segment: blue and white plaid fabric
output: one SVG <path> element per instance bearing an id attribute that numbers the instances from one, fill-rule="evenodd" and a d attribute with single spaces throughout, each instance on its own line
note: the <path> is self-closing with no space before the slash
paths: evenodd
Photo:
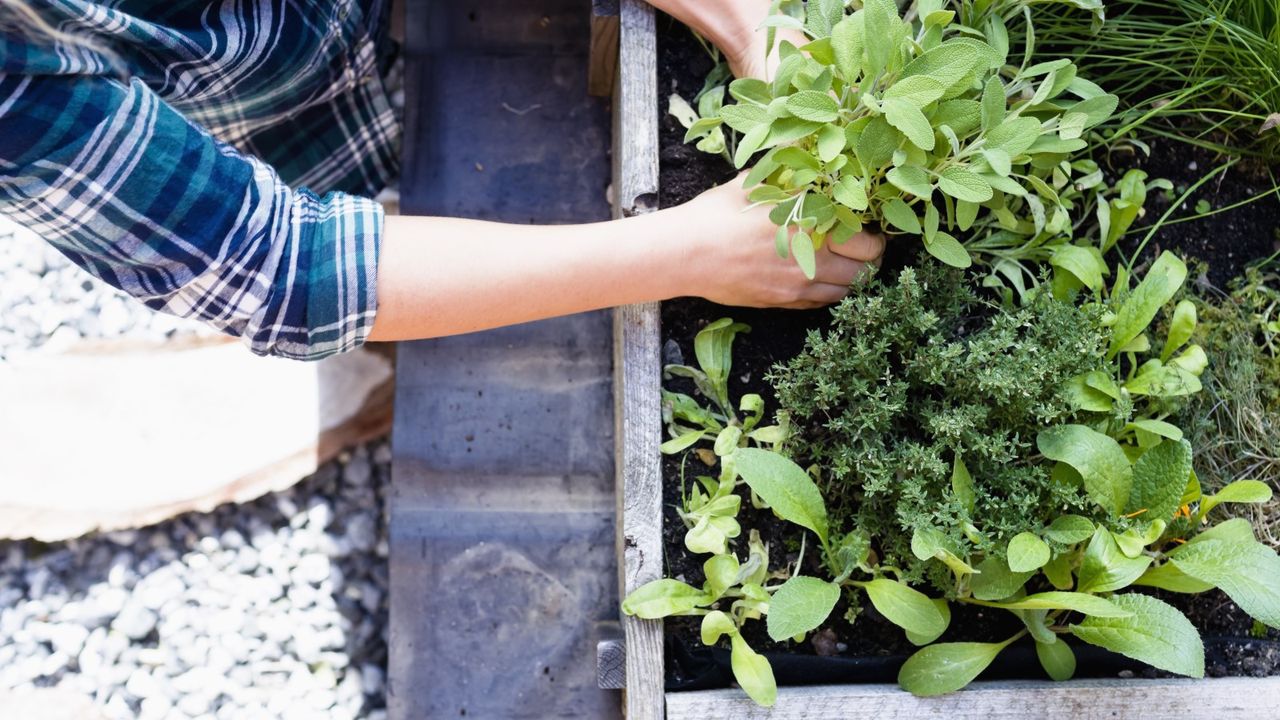
<path id="1" fill-rule="evenodd" d="M 45 237 L 82 268 L 157 310 L 196 318 L 244 340 L 255 353 L 315 360 L 356 347 L 368 336 L 376 309 L 376 268 L 384 215 L 378 203 L 360 196 L 376 194 L 396 172 L 398 128 L 378 73 L 385 12 L 381 0 L 115 0 L 29 0 L 33 8 L 61 30 L 90 36 L 118 55 L 114 60 L 80 47 L 36 43 L 0 30 L 0 212 Z"/>

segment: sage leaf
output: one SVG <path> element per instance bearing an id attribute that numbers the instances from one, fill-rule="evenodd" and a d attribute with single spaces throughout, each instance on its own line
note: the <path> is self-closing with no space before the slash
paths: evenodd
<path id="1" fill-rule="evenodd" d="M 1093 291 L 1101 289 L 1103 285 L 1103 275 L 1106 268 L 1100 257 L 1088 248 L 1067 244 L 1058 246 L 1054 249 L 1049 261 L 1052 266 L 1069 273 L 1083 285 Z"/>
<path id="2" fill-rule="evenodd" d="M 847 83 L 852 84 L 856 82 L 862 71 L 862 62 L 864 46 L 864 13 L 857 12 L 838 22 L 832 29 L 831 42 L 837 68 Z"/>
<path id="3" fill-rule="evenodd" d="M 828 524 L 827 512 L 820 491 L 803 468 L 778 453 L 756 448 L 741 448 L 733 454 L 736 469 L 750 488 L 782 518 L 813 531 L 825 544 L 827 540 Z"/>
<path id="4" fill-rule="evenodd" d="M 915 695 L 925 697 L 941 695 L 958 690 L 966 686 L 988 667 L 998 654 L 1006 647 L 1007 643 L 988 643 L 962 642 L 930 645 L 916 652 L 903 665 L 898 676 L 899 686 Z"/>
<path id="5" fill-rule="evenodd" d="M 812 91 L 802 91 L 789 96 L 786 102 L 786 107 L 795 117 L 814 122 L 827 123 L 834 121 L 838 118 L 838 105 L 833 97 L 824 92 Z"/>
<path id="6" fill-rule="evenodd" d="M 924 169 L 916 166 L 904 166 L 890 169 L 886 175 L 886 179 L 895 186 L 902 190 L 927 200 L 932 196 L 933 185 Z"/>
<path id="7" fill-rule="evenodd" d="M 840 586 L 816 578 L 796 575 L 790 578 L 773 593 L 767 617 L 767 630 L 772 640 L 780 642 L 814 630 L 826 620 L 840 598 Z"/>
<path id="8" fill-rule="evenodd" d="M 919 219 L 907 204 L 899 198 L 893 198 L 882 206 L 881 211 L 886 221 L 903 232 L 919 235 L 922 230 Z"/>
<path id="9" fill-rule="evenodd" d="M 961 243 L 948 233 L 939 231 L 931 238 L 926 238 L 925 245 L 926 250 L 937 259 L 948 265 L 958 268 L 968 268 L 972 263 L 971 256 Z"/>
<path id="10" fill-rule="evenodd" d="M 943 170 L 938 179 L 938 188 L 955 199 L 978 203 L 985 202 L 993 197 L 992 187 L 980 176 L 964 168 L 957 166 L 952 166 Z"/>
<path id="11" fill-rule="evenodd" d="M 946 88 L 944 84 L 930 77 L 923 76 L 903 77 L 884 92 L 884 100 L 901 99 L 919 108 L 923 107 L 941 98 Z"/>
<path id="12" fill-rule="evenodd" d="M 849 174 L 843 176 L 832 186 L 832 193 L 837 202 L 853 210 L 860 211 L 866 210 L 868 206 L 868 200 L 865 189 L 860 178 L 853 175 Z"/>
<path id="13" fill-rule="evenodd" d="M 901 132 L 917 147 L 926 151 L 933 150 L 935 143 L 933 128 L 919 107 L 908 101 L 900 98 L 887 98 L 883 104 L 884 116 L 888 123 Z"/>
<path id="14" fill-rule="evenodd" d="M 1076 660 L 1074 652 L 1064 641 L 1055 637 L 1053 643 L 1035 643 L 1037 656 L 1043 668 L 1051 679 L 1059 682 L 1069 680 L 1074 675 L 1076 668 Z"/>
<path id="15" fill-rule="evenodd" d="M 1010 570 L 1014 572 L 1025 572 L 1037 570 L 1051 559 L 1051 551 L 1048 545 L 1032 532 L 1022 532 L 1012 538 L 1009 544 L 1007 556 Z"/>
<path id="16" fill-rule="evenodd" d="M 889 620 L 895 624 L 918 635 L 939 635 L 945 630 L 946 622 L 929 597 L 903 583 L 882 578 L 878 578 L 861 585 L 877 610 Z"/>
<path id="17" fill-rule="evenodd" d="M 796 261 L 806 278 L 813 280 L 816 272 L 816 255 L 812 237 L 804 231 L 798 231 L 791 237 L 791 251 Z"/>
<path id="18" fill-rule="evenodd" d="M 674 615 L 686 614 L 693 609 L 712 601 L 703 590 L 671 578 L 664 578 L 649 582 L 633 591 L 623 600 L 622 609 L 625 614 L 647 619 L 656 619 Z"/>
<path id="19" fill-rule="evenodd" d="M 1077 471 L 1083 480 L 1086 491 L 1092 500 L 1105 509 L 1119 516 L 1127 503 L 1132 482 L 1132 470 L 1129 460 L 1115 440 L 1086 426 L 1072 424 L 1056 426 L 1040 432 L 1037 436 L 1037 446 L 1040 452 L 1050 459 L 1065 463 Z"/>
<path id="20" fill-rule="evenodd" d="M 1178 610 L 1158 599 L 1147 595 L 1130 593 L 1113 596 L 1110 601 L 1133 614 L 1127 617 L 1087 617 L 1081 624 L 1069 626 L 1070 632 L 1081 640 L 1164 670 L 1196 678 L 1204 677 L 1204 650 L 1202 641 L 1194 626 Z"/>

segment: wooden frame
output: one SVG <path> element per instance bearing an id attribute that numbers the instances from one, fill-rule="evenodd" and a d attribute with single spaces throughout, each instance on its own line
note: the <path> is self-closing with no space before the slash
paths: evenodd
<path id="1" fill-rule="evenodd" d="M 773 708 L 759 708 L 739 689 L 664 693 L 663 622 L 623 617 L 623 649 L 615 642 L 601 643 L 601 687 L 617 687 L 625 674 L 624 709 L 627 720 L 705 720 L 817 720 L 840 718 L 982 720 L 1020 719 L 1059 720 L 1214 717 L 1264 720 L 1280 716 L 1280 678 L 1158 679 L 1083 679 L 1060 683 L 1045 681 L 988 681 L 975 683 L 963 691 L 935 698 L 918 698 L 891 684 L 783 687 Z M 663 575 L 660 381 L 661 345 L 659 307 L 653 303 L 619 308 L 614 313 L 614 375 L 620 590 L 623 595 Z M 613 183 L 615 218 L 656 210 L 658 183 L 658 124 L 655 30 L 652 8 L 640 0 L 620 0 L 618 76 L 614 88 Z"/>

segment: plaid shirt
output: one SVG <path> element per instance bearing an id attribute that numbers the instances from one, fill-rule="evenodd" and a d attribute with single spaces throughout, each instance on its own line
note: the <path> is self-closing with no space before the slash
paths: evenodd
<path id="1" fill-rule="evenodd" d="M 155 309 L 203 321 L 244 340 L 255 353 L 314 360 L 353 348 L 365 340 L 376 312 L 376 265 L 384 215 L 377 202 L 358 196 L 376 194 L 395 173 L 398 128 L 378 75 L 387 4 L 379 0 L 113 0 L 28 0 L 40 14 L 63 31 L 88 35 L 118 55 L 115 60 L 77 46 L 37 44 L 0 29 L 0 211 L 48 239 L 79 266 Z"/>

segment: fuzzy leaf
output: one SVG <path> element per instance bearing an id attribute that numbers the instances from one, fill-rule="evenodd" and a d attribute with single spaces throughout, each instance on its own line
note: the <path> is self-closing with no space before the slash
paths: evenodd
<path id="1" fill-rule="evenodd" d="M 946 264 L 958 268 L 967 268 L 972 264 L 972 260 L 968 252 L 961 243 L 948 233 L 938 232 L 931 238 L 926 239 L 925 246 L 927 251 L 937 259 Z"/>
<path id="2" fill-rule="evenodd" d="M 881 211 L 886 221 L 903 232 L 918 235 L 922 230 L 919 219 L 907 204 L 899 198 L 893 198 L 883 206 Z"/>
<path id="3" fill-rule="evenodd" d="M 838 106 L 835 100 L 828 93 L 815 91 L 802 91 L 789 96 L 786 102 L 786 108 L 796 117 L 815 122 L 826 123 L 835 121 L 838 117 Z"/>
<path id="4" fill-rule="evenodd" d="M 1090 498 L 1105 509 L 1119 516 L 1127 503 L 1132 482 L 1132 471 L 1128 458 L 1115 440 L 1084 425 L 1062 425 L 1040 432 L 1037 437 L 1037 447 L 1047 458 L 1068 464 L 1080 474 Z"/>
<path id="5" fill-rule="evenodd" d="M 868 200 L 865 189 L 860 178 L 852 175 L 844 175 L 832 187 L 832 194 L 836 201 L 853 210 L 860 211 L 866 210 L 868 206 Z"/>
<path id="6" fill-rule="evenodd" d="M 928 151 L 934 149 L 935 141 L 933 129 L 919 107 L 908 101 L 900 98 L 888 98 L 883 102 L 884 115 L 889 124 L 900 131 L 916 146 L 922 150 Z"/>
<path id="7" fill-rule="evenodd" d="M 1007 556 L 1010 570 L 1014 572 L 1025 572 L 1037 570 L 1050 560 L 1051 554 L 1050 547 L 1034 533 L 1022 532 L 1012 538 L 1009 544 Z"/>
<path id="8" fill-rule="evenodd" d="M 932 196 L 933 186 L 925 170 L 917 166 L 909 165 L 890 169 L 886 175 L 886 179 L 895 186 L 902 190 L 927 200 Z"/>
<path id="9" fill-rule="evenodd" d="M 1081 624 L 1070 626 L 1070 631 L 1079 639 L 1167 671 L 1197 678 L 1204 677 L 1204 647 L 1197 630 L 1179 611 L 1154 597 L 1133 593 L 1113 596 L 1110 601 L 1133 614 L 1127 617 L 1117 618 L 1087 617 Z"/>
<path id="10" fill-rule="evenodd" d="M 1147 521 L 1160 520 L 1169 521 L 1178 509 L 1180 499 L 1190 473 L 1192 464 L 1192 448 L 1187 441 L 1165 440 L 1144 453 L 1133 465 L 1133 483 L 1126 513 L 1131 514 L 1145 510 L 1140 517 Z"/>
<path id="11" fill-rule="evenodd" d="M 780 642 L 808 632 L 817 628 L 827 619 L 840 597 L 840 586 L 813 577 L 793 576 L 784 583 L 774 592 L 770 601 L 767 625 L 769 636 L 775 641 Z"/>
<path id="12" fill-rule="evenodd" d="M 861 74 L 864 45 L 864 13 L 859 12 L 846 17 L 835 25 L 832 31 L 831 42 L 837 68 L 847 83 L 853 84 Z"/>
<path id="13" fill-rule="evenodd" d="M 1094 524 L 1088 519 L 1082 516 L 1069 514 L 1056 517 L 1046 529 L 1045 534 L 1052 540 L 1067 545 L 1073 545 L 1090 538 L 1094 532 Z"/>
<path id="14" fill-rule="evenodd" d="M 1001 608 L 1012 610 L 1043 610 L 1064 609 L 1098 617 L 1128 617 L 1133 613 L 1114 604 L 1107 599 L 1095 595 L 1078 592 L 1064 592 L 1050 591 L 1029 595 L 1021 599 L 1000 603 Z"/>
<path id="15" fill-rule="evenodd" d="M 938 180 L 939 189 L 948 195 L 959 200 L 980 203 L 991 199 L 993 195 L 992 187 L 978 175 L 957 165 L 944 169 Z"/>
<path id="16" fill-rule="evenodd" d="M 1274 628 L 1280 628 L 1280 558 L 1271 549 L 1252 540 L 1247 542 L 1211 539 L 1186 545 L 1171 555 L 1171 563 L 1184 573 L 1205 583 L 1210 583 L 1224 591 L 1240 608 L 1256 619 Z"/>

